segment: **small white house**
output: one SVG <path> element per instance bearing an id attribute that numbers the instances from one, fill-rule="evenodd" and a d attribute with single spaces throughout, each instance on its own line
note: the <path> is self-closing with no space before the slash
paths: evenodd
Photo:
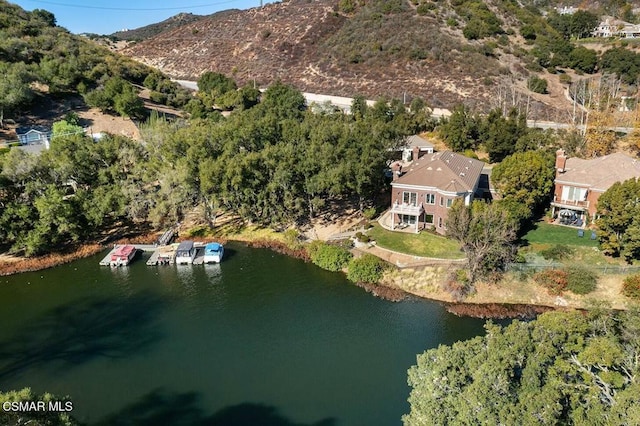
<path id="1" fill-rule="evenodd" d="M 43 145 L 48 150 L 50 145 L 51 131 L 49 128 L 42 126 L 32 126 L 30 127 L 20 127 L 16 129 L 16 133 L 18 137 L 19 141 L 21 145 Z"/>

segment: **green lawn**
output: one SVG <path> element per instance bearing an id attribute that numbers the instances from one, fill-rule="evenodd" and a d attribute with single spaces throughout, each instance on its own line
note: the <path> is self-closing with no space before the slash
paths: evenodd
<path id="1" fill-rule="evenodd" d="M 527 233 L 522 239 L 525 243 L 532 244 L 562 244 L 572 246 L 597 247 L 599 241 L 590 239 L 591 234 L 591 230 L 584 230 L 584 236 L 579 238 L 577 228 L 572 228 L 547 224 L 547 223 L 540 222 L 535 224 L 535 228 Z"/>
<path id="2" fill-rule="evenodd" d="M 464 254 L 459 250 L 460 246 L 457 242 L 423 230 L 420 234 L 414 234 L 388 231 L 377 224 L 374 227 L 367 231 L 367 235 L 374 239 L 379 247 L 407 254 L 426 257 L 449 259 L 459 259 L 464 257 Z"/>

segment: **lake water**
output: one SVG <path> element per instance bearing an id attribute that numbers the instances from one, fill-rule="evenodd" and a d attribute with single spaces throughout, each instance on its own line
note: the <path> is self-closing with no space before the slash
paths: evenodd
<path id="1" fill-rule="evenodd" d="M 122 424 L 318 426 L 399 425 L 402 414 L 408 412 L 407 369 L 414 363 L 416 354 L 433 347 L 482 334 L 484 321 L 453 316 L 437 304 L 417 299 L 396 303 L 381 300 L 350 284 L 342 274 L 331 273 L 265 249 L 251 249 L 239 244 L 228 244 L 222 265 L 147 267 L 140 257 L 129 267 L 114 269 L 97 265 L 103 254 L 48 270 L 0 278 L 0 390 L 30 387 L 37 393 L 45 391 L 72 397 L 75 417 L 91 424 Z"/>

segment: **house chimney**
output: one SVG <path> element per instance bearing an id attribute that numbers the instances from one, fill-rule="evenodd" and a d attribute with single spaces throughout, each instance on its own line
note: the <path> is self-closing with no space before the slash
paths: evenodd
<path id="1" fill-rule="evenodd" d="M 420 148 L 416 146 L 412 148 L 412 161 L 416 161 L 418 159 L 420 151 Z"/>
<path id="2" fill-rule="evenodd" d="M 563 173 L 565 170 L 567 158 L 563 149 L 560 149 L 556 151 L 556 161 L 555 165 L 557 174 L 558 173 Z"/>
<path id="3" fill-rule="evenodd" d="M 394 162 L 391 167 L 392 175 L 392 180 L 394 181 L 398 179 L 401 176 L 402 172 L 402 166 L 400 162 Z"/>

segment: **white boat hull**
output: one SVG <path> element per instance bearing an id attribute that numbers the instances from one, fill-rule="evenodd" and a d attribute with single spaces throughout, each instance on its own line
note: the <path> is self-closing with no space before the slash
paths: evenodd
<path id="1" fill-rule="evenodd" d="M 217 255 L 205 255 L 204 258 L 204 263 L 220 263 L 221 261 L 221 257 L 223 256 Z"/>

